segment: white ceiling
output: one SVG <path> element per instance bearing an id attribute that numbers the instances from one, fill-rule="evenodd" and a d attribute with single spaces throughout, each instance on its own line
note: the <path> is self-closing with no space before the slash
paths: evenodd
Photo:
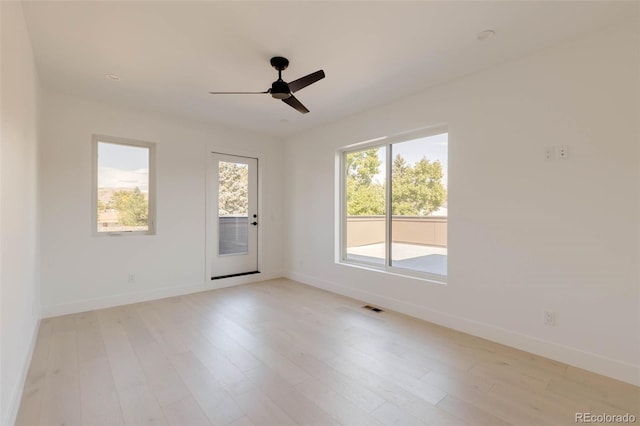
<path id="1" fill-rule="evenodd" d="M 169 2 L 27 1 L 24 6 L 39 74 L 44 87 L 118 105 L 126 105 L 198 118 L 275 135 L 287 135 L 311 128 L 520 56 L 572 37 L 637 15 L 639 2 L 596 1 L 592 2 L 500 2 L 496 1 L 370 2 Z M 286 56 L 292 62 L 282 77 L 289 81 L 323 68 L 327 78 L 296 93 L 296 97 L 312 111 L 304 116 L 270 95 L 213 96 L 206 92 L 231 90 L 264 91 L 276 79 L 277 73 L 269 64 L 269 58 L 276 55 Z M 477 33 L 486 29 L 496 30 L 496 38 L 481 42 L 476 39 Z M 120 75 L 118 83 L 103 77 L 109 73 Z"/>

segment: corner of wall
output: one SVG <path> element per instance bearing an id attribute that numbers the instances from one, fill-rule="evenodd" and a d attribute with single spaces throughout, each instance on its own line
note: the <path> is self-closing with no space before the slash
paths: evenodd
<path id="1" fill-rule="evenodd" d="M 40 118 L 41 90 L 30 38 L 21 2 L 0 2 L 0 12 L 2 23 L 2 176 L 2 227 L 13 231 L 2 233 L 1 251 L 2 285 L 2 373 L 0 411 L 0 422 L 4 425 L 14 424 L 40 326 L 39 225 L 39 170 L 38 153 L 40 141 Z"/>

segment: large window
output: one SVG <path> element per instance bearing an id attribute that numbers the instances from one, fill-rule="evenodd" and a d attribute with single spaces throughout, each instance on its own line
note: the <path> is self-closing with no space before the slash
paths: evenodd
<path id="1" fill-rule="evenodd" d="M 341 152 L 341 261 L 443 281 L 447 274 L 447 190 L 448 136 L 446 129 L 402 138 L 386 138 L 377 142 Z"/>
<path id="2" fill-rule="evenodd" d="M 155 221 L 154 214 L 154 163 L 155 145 L 150 143 L 103 136 L 94 136 L 94 232 L 100 235 L 117 234 L 153 234 Z"/>

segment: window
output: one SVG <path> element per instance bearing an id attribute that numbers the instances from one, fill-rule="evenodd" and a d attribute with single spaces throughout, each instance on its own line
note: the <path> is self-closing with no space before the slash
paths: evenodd
<path id="1" fill-rule="evenodd" d="M 94 230 L 97 235 L 148 234 L 154 234 L 154 166 L 155 144 L 146 142 L 135 141 L 103 136 L 94 136 L 94 205 L 93 216 Z"/>
<path id="2" fill-rule="evenodd" d="M 447 274 L 447 191 L 448 133 L 442 129 L 438 131 L 424 132 L 408 137 L 387 138 L 352 149 L 348 148 L 341 152 L 341 261 L 368 266 L 389 271 L 443 281 Z"/>
<path id="3" fill-rule="evenodd" d="M 218 227 L 218 255 L 247 253 L 249 242 L 249 220 L 249 165 L 240 163 L 223 161 L 218 161 Z"/>

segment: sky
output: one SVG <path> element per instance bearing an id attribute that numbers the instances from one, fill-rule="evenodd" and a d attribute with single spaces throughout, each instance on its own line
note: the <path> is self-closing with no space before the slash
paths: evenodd
<path id="1" fill-rule="evenodd" d="M 392 146 L 392 158 L 399 154 L 409 163 L 413 165 L 424 157 L 431 161 L 439 160 L 442 166 L 444 175 L 442 181 L 445 186 L 447 185 L 448 169 L 448 133 L 441 134 L 394 144 Z"/>
<path id="2" fill-rule="evenodd" d="M 446 176 L 448 160 L 448 133 L 417 139 L 405 142 L 393 144 L 393 156 L 399 153 L 409 163 L 414 164 L 425 156 L 431 161 L 440 160 Z"/>
<path id="3" fill-rule="evenodd" d="M 444 133 L 423 138 L 415 139 L 399 143 L 392 144 L 392 159 L 399 153 L 409 164 L 413 165 L 424 157 L 431 161 L 439 160 L 442 166 L 444 175 L 442 181 L 445 186 L 447 186 L 448 180 L 448 134 Z M 378 155 L 382 162 L 380 169 L 379 179 L 384 180 L 385 160 L 384 147 L 378 150 Z"/>
<path id="4" fill-rule="evenodd" d="M 133 188 L 138 187 L 143 192 L 148 192 L 149 152 L 149 148 L 100 142 L 98 145 L 98 188 Z"/>

